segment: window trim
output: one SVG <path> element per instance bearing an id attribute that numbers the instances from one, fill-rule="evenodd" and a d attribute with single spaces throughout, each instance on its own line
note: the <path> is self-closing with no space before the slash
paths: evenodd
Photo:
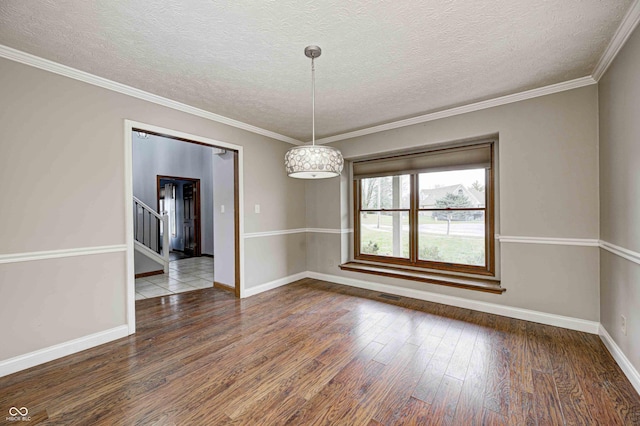
<path id="1" fill-rule="evenodd" d="M 390 256 L 381 256 L 361 253 L 361 231 L 360 215 L 362 211 L 374 212 L 370 209 L 361 210 L 361 178 L 353 177 L 354 260 L 359 260 L 401 266 L 405 266 L 427 270 L 446 271 L 456 273 L 496 277 L 495 246 L 495 163 L 495 141 L 485 141 L 448 148 L 441 148 L 421 152 L 425 155 L 450 149 L 471 148 L 475 146 L 490 144 L 490 166 L 485 169 L 485 265 L 481 266 L 421 260 L 417 258 L 418 254 L 418 229 L 417 224 L 420 211 L 419 204 L 419 183 L 418 175 L 425 171 L 399 171 L 399 174 L 409 174 L 410 178 L 409 235 L 409 259 Z M 407 209 L 372 209 L 378 211 L 407 211 Z M 430 211 L 434 209 L 424 209 L 421 211 Z M 483 210 L 475 208 L 471 210 Z"/>

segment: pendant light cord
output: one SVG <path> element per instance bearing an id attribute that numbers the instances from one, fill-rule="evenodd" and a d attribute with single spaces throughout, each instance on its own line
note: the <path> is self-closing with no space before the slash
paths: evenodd
<path id="1" fill-rule="evenodd" d="M 315 74 L 314 59 L 313 57 L 311 58 L 312 62 L 312 146 L 315 146 Z"/>

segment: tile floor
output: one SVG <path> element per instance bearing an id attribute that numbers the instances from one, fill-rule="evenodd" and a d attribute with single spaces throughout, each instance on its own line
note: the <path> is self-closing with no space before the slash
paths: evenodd
<path id="1" fill-rule="evenodd" d="M 195 257 L 186 259 L 170 261 L 169 272 L 170 273 L 135 279 L 136 295 L 136 300 L 151 298 L 179 293 L 205 288 L 212 287 L 214 278 L 214 262 L 213 258 L 205 257 Z"/>

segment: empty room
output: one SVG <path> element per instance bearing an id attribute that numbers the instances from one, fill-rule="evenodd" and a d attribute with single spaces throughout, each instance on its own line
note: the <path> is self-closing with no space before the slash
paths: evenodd
<path id="1" fill-rule="evenodd" d="M 144 425 L 640 425 L 640 28 L 640 0 L 465 1 L 222 1 L 155 2 L 147 0 L 99 2 L 3 0 L 0 4 L 0 176 L 9 197 L 0 210 L 0 415 L 3 424 Z"/>

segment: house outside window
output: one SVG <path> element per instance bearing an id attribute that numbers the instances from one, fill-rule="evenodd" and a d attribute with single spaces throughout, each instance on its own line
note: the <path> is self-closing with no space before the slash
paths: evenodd
<path id="1" fill-rule="evenodd" d="M 403 266 L 491 276 L 495 276 L 494 211 L 494 142 L 484 142 L 470 145 L 354 162 L 354 189 L 355 259 Z"/>

